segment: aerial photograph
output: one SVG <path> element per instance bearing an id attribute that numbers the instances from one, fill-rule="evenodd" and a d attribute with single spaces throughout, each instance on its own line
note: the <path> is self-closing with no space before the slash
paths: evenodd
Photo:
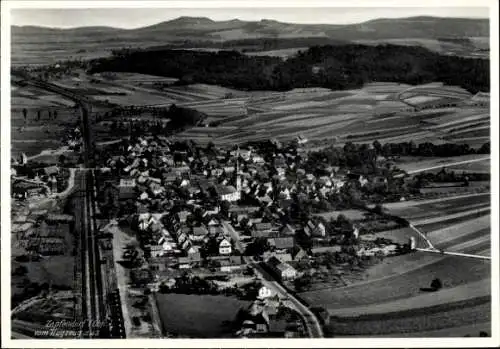
<path id="1" fill-rule="evenodd" d="M 112 8 L 10 8 L 10 339 L 230 339 L 365 338 L 492 337 L 492 244 L 490 160 L 490 20 L 488 7 L 302 8 L 118 8 Z"/>

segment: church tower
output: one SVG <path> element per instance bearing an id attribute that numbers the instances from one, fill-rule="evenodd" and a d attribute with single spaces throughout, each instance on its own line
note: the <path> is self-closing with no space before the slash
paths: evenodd
<path id="1" fill-rule="evenodd" d="M 235 178 L 235 182 L 236 190 L 239 194 L 241 190 L 241 178 L 239 168 L 239 146 L 238 146 L 236 154 L 235 170 L 234 172 Z"/>

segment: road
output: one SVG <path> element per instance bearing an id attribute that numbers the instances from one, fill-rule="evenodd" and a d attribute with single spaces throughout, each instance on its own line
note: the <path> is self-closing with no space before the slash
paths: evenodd
<path id="1" fill-rule="evenodd" d="M 462 165 L 477 162 L 488 160 L 490 159 L 490 155 L 476 159 L 464 160 L 460 161 L 437 165 L 410 171 L 406 172 L 408 174 L 413 174 L 423 172 L 430 170 L 443 168 L 444 167 L 448 167 L 458 165 Z M 404 176 L 404 174 L 400 174 L 395 176 L 396 177 L 400 177 Z"/>
<path id="2" fill-rule="evenodd" d="M 464 257 L 470 258 L 474 258 L 486 260 L 491 260 L 491 256 L 486 256 L 471 254 L 462 253 L 458 252 L 442 251 L 434 248 L 428 249 L 418 248 L 416 249 L 417 251 L 426 252 L 437 253 L 445 255 L 450 255 Z"/>
<path id="3" fill-rule="evenodd" d="M 236 248 L 243 256 L 244 262 L 253 267 L 256 275 L 264 285 L 280 296 L 280 298 L 287 300 L 287 304 L 303 318 L 306 329 L 310 338 L 320 338 L 324 337 L 321 325 L 317 318 L 307 306 L 300 301 L 278 282 L 276 278 L 263 269 L 261 265 L 251 257 L 244 255 L 244 250 L 238 232 L 234 229 L 230 223 L 226 221 L 222 221 L 222 224 L 231 236 Z"/>

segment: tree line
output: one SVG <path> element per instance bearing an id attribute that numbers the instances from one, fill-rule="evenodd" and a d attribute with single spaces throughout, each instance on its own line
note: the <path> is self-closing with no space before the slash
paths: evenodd
<path id="1" fill-rule="evenodd" d="M 368 82 L 379 81 L 390 81 L 415 85 L 437 81 L 447 84 L 460 86 L 473 93 L 480 91 L 489 91 L 489 60 L 440 55 L 421 47 L 389 45 L 368 46 L 356 44 L 314 46 L 285 61 L 277 57 L 261 56 L 248 56 L 235 51 L 203 52 L 198 51 L 165 49 L 138 51 L 121 51 L 110 57 L 91 60 L 89 72 L 93 73 L 110 71 L 121 72 L 132 72 L 179 78 L 181 83 L 202 83 L 213 84 L 245 90 L 276 90 L 283 91 L 295 88 L 314 87 L 323 87 L 337 90 L 357 88 Z"/>

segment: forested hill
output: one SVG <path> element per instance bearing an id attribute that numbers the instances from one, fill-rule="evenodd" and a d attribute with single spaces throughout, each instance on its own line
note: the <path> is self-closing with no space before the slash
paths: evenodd
<path id="1" fill-rule="evenodd" d="M 421 47 L 389 45 L 369 46 L 353 44 L 330 46 L 315 46 L 285 61 L 275 57 L 247 56 L 234 51 L 204 52 L 185 50 L 170 50 L 121 52 L 113 57 L 98 59 L 91 62 L 90 73 L 109 71 L 134 72 L 179 78 L 181 83 L 207 83 L 247 90 L 285 90 L 304 87 L 323 87 L 342 90 L 361 87 L 365 82 L 380 81 L 388 81 L 412 84 L 418 84 L 439 81 L 446 84 L 460 86 L 474 93 L 481 91 L 489 91 L 489 60 L 439 55 Z"/>

